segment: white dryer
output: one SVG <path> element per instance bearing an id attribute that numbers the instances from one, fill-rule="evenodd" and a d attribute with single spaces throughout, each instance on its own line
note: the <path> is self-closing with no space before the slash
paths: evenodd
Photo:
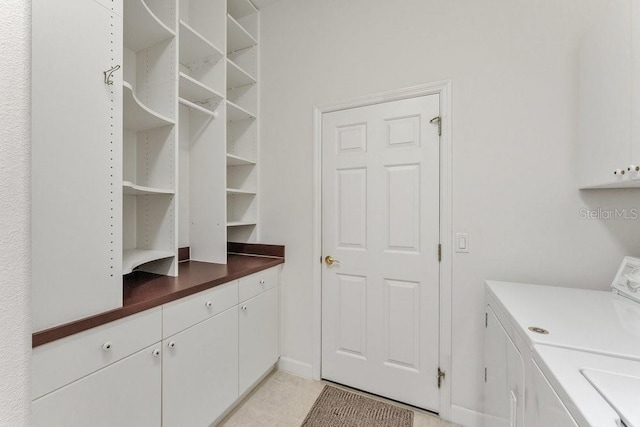
<path id="1" fill-rule="evenodd" d="M 484 409 L 489 421 L 487 426 L 532 427 L 545 427 L 550 424 L 541 424 L 539 414 L 534 413 L 535 406 L 533 385 L 535 378 L 539 379 L 539 370 L 534 361 L 534 345 L 544 345 L 634 360 L 640 360 L 640 272 L 640 260 L 626 257 L 612 285 L 613 292 L 490 281 L 486 281 L 485 396 Z M 557 427 L 576 425 L 570 415 L 565 423 L 557 422 Z"/>

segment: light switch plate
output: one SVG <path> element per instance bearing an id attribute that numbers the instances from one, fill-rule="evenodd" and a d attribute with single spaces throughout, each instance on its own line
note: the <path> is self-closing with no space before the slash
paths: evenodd
<path id="1" fill-rule="evenodd" d="M 455 244 L 456 252 L 459 253 L 468 253 L 469 251 L 469 235 L 466 233 L 456 233 L 455 238 Z"/>

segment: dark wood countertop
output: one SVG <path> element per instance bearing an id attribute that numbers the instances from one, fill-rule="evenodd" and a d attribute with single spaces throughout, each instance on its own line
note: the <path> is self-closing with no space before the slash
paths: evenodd
<path id="1" fill-rule="evenodd" d="M 241 254 L 228 254 L 227 264 L 217 264 L 192 261 L 186 261 L 179 264 L 179 277 L 172 277 L 137 271 L 125 276 L 123 287 L 123 307 L 45 330 L 37 332 L 32 335 L 32 347 L 36 347 L 140 312 L 237 279 L 284 263 L 284 257 L 272 257 Z"/>

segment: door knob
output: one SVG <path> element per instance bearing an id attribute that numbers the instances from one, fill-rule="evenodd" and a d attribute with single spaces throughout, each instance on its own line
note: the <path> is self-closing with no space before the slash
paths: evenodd
<path id="1" fill-rule="evenodd" d="M 329 255 L 325 257 L 325 263 L 330 266 L 330 265 L 335 264 L 333 263 L 339 264 L 340 262 L 332 257 L 332 256 Z"/>

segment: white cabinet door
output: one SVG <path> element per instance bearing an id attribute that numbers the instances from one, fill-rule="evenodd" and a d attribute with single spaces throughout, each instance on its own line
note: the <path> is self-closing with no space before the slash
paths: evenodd
<path id="1" fill-rule="evenodd" d="M 239 393 L 242 394 L 251 386 L 273 365 L 277 362 L 279 355 L 279 299 L 278 286 L 240 304 L 239 319 L 239 333 L 240 337 L 239 350 Z"/>
<path id="2" fill-rule="evenodd" d="M 522 357 L 491 308 L 487 305 L 486 310 L 485 349 L 485 413 L 492 418 L 492 425 L 499 427 L 524 427 L 524 366 Z"/>
<path id="3" fill-rule="evenodd" d="M 160 425 L 161 419 L 161 355 L 159 343 L 126 358 L 42 397 L 33 401 L 33 426 L 54 427 L 114 427 L 156 427 Z"/>
<path id="4" fill-rule="evenodd" d="M 637 118 L 640 113 L 640 88 L 636 77 L 640 69 L 640 2 L 636 0 L 623 0 L 610 3 L 596 24 L 586 32 L 581 41 L 579 60 L 579 115 L 580 119 L 578 148 L 578 179 L 580 187 L 585 188 L 604 186 L 611 188 L 640 186 L 640 172 L 631 166 L 640 166 L 640 122 Z"/>
<path id="5" fill-rule="evenodd" d="M 106 84 L 104 72 L 117 65 L 122 66 L 122 18 L 95 1 L 52 0 L 33 0 L 32 103 L 32 244 L 33 290 L 32 307 L 34 332 L 119 307 L 122 303 L 122 69 L 115 71 L 111 76 L 113 84 Z M 121 4 L 122 0 L 115 0 L 109 3 Z"/>
<path id="6" fill-rule="evenodd" d="M 237 306 L 164 340 L 163 381 L 163 427 L 180 426 L 208 426 L 220 416 L 238 397 L 238 310 Z"/>

